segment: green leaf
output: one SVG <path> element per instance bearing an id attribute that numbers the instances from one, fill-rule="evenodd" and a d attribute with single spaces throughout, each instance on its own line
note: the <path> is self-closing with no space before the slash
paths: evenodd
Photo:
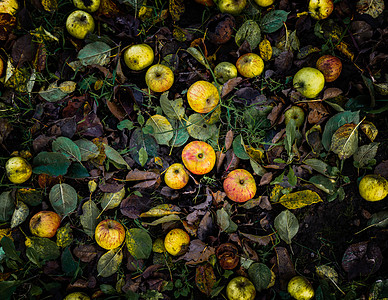
<path id="1" fill-rule="evenodd" d="M 41 266 L 40 258 L 39 255 L 34 248 L 28 247 L 26 250 L 26 255 L 31 262 L 35 264 L 40 268 Z"/>
<path id="2" fill-rule="evenodd" d="M 295 185 L 296 187 L 297 181 L 297 177 L 294 172 L 291 166 L 289 166 L 289 170 L 287 176 L 289 184 L 294 187 Z"/>
<path id="3" fill-rule="evenodd" d="M 183 99 L 179 98 L 175 100 L 169 100 L 168 97 L 168 91 L 163 93 L 160 97 L 160 104 L 164 114 L 165 114 L 167 118 L 175 120 L 180 120 L 184 117 L 185 111 L 185 109 L 183 105 Z"/>
<path id="4" fill-rule="evenodd" d="M 309 181 L 310 182 L 316 186 L 318 188 L 322 190 L 326 193 L 330 195 L 333 195 L 336 191 L 336 187 L 334 182 L 333 182 L 328 178 L 322 175 L 317 175 L 310 178 Z"/>
<path id="5" fill-rule="evenodd" d="M 33 160 L 33 167 L 34 165 L 33 172 L 36 174 L 46 174 L 52 176 L 56 176 L 65 175 L 71 163 L 63 154 L 55 152 L 43 152 L 38 153 Z"/>
<path id="6" fill-rule="evenodd" d="M 146 150 L 143 146 L 139 151 L 139 162 L 142 167 L 147 163 L 148 159 L 148 155 Z"/>
<path id="7" fill-rule="evenodd" d="M 249 43 L 251 50 L 254 50 L 259 44 L 261 40 L 261 33 L 259 25 L 254 21 L 252 20 L 246 20 L 240 27 L 237 32 L 235 36 L 235 40 L 236 44 L 240 47 L 243 43 L 245 40 Z"/>
<path id="8" fill-rule="evenodd" d="M 296 127 L 295 120 L 293 119 L 291 119 L 286 126 L 286 138 L 284 142 L 285 144 L 285 148 L 289 157 L 292 158 L 293 156 L 293 146 L 296 136 Z"/>
<path id="9" fill-rule="evenodd" d="M 126 231 L 126 242 L 127 248 L 129 252 L 134 258 L 138 260 L 143 259 L 148 259 L 151 253 L 152 249 L 152 240 L 149 234 L 144 230 L 137 228 L 131 228 Z"/>
<path id="10" fill-rule="evenodd" d="M 125 167 L 128 169 L 130 169 L 129 165 L 127 163 L 119 153 L 113 148 L 106 144 L 104 144 L 104 150 L 107 157 L 117 165 L 116 167 Z"/>
<path id="11" fill-rule="evenodd" d="M 358 168 L 365 168 L 369 166 L 370 164 L 375 158 L 378 149 L 379 143 L 374 142 L 367 145 L 363 145 L 359 147 L 353 156 L 354 162 L 355 163 L 357 164 Z"/>
<path id="12" fill-rule="evenodd" d="M 267 288 L 271 281 L 271 275 L 272 277 L 271 271 L 265 264 L 261 263 L 254 263 L 249 267 L 248 271 L 248 275 L 255 287 L 257 292 L 260 292 Z"/>
<path id="13" fill-rule="evenodd" d="M 16 196 L 16 200 L 19 201 L 23 202 L 31 206 L 36 206 L 42 203 L 43 199 L 43 194 L 41 190 L 31 189 L 19 189 L 17 192 Z"/>
<path id="14" fill-rule="evenodd" d="M 111 276 L 112 275 L 117 272 L 119 268 L 123 258 L 123 254 L 120 248 L 116 248 L 116 249 L 109 250 L 108 252 L 101 256 L 101 257 L 98 262 L 97 266 L 98 276 L 107 277 Z"/>
<path id="15" fill-rule="evenodd" d="M 149 126 L 153 128 L 153 131 L 151 135 L 154 137 L 159 145 L 168 145 L 173 136 L 173 129 L 170 123 L 166 117 L 159 115 L 154 115 L 149 118 L 146 123 L 146 126 Z"/>
<path id="16" fill-rule="evenodd" d="M 45 260 L 45 261 L 57 259 L 60 255 L 60 250 L 58 246 L 57 246 L 55 242 L 47 238 L 37 237 L 28 237 L 27 239 L 29 240 L 31 244 L 29 247 L 33 248 L 39 256 L 39 260 Z"/>
<path id="17" fill-rule="evenodd" d="M 283 240 L 288 244 L 292 244 L 291 243 L 292 238 L 296 235 L 299 229 L 299 226 L 298 221 L 294 214 L 289 211 L 290 210 L 286 210 L 284 211 L 283 211 L 275 218 L 274 223 L 275 229 L 277 230 L 280 237 Z"/>
<path id="18" fill-rule="evenodd" d="M 223 231 L 227 233 L 231 233 L 235 232 L 238 228 L 237 224 L 232 221 L 228 212 L 223 208 L 217 210 L 216 215 L 217 219 L 217 223 L 220 227 L 221 231 Z"/>
<path id="19" fill-rule="evenodd" d="M 92 142 L 88 140 L 84 139 L 80 139 L 73 142 L 78 146 L 78 147 L 80 151 L 81 159 L 79 160 L 83 161 L 87 161 L 91 159 L 96 158 L 99 154 L 99 150 L 97 146 Z"/>
<path id="20" fill-rule="evenodd" d="M 385 211 L 380 211 L 376 213 L 372 214 L 371 218 L 368 221 L 367 225 L 370 226 L 372 225 L 377 227 L 384 228 L 388 226 L 388 210 L 383 210 Z"/>
<path id="21" fill-rule="evenodd" d="M 204 117 L 200 114 L 197 113 L 190 115 L 188 120 L 187 123 L 187 130 L 190 136 L 198 140 L 205 141 L 209 139 L 210 139 L 217 129 L 216 125 L 210 125 L 206 123 Z"/>
<path id="22" fill-rule="evenodd" d="M 52 150 L 56 152 L 62 153 L 65 156 L 71 160 L 77 161 L 81 161 L 81 153 L 79 147 L 70 139 L 66 137 L 59 137 L 54 141 L 52 143 Z"/>
<path id="23" fill-rule="evenodd" d="M 0 243 L 7 257 L 16 261 L 21 262 L 22 262 L 16 250 L 15 246 L 13 242 L 9 237 L 5 236 L 4 235 L 0 241 Z"/>
<path id="24" fill-rule="evenodd" d="M 73 162 L 68 169 L 68 171 L 66 175 L 67 177 L 75 179 L 80 179 L 89 177 L 90 175 L 88 171 L 82 164 L 77 162 Z"/>
<path id="25" fill-rule="evenodd" d="M 50 191 L 49 196 L 50 202 L 56 212 L 60 215 L 64 216 L 72 212 L 76 209 L 77 205 L 77 193 L 75 189 L 71 186 L 65 183 L 60 183 L 55 185 L 54 185 Z"/>
<path id="26" fill-rule="evenodd" d="M 133 131 L 130 141 L 130 147 L 129 145 L 131 157 L 140 165 L 141 165 L 139 158 L 139 152 L 141 148 L 145 149 L 148 155 L 148 159 L 147 162 L 152 158 L 157 156 L 158 150 L 158 145 L 153 137 L 147 134 L 144 134 L 140 128 L 138 128 Z"/>
<path id="27" fill-rule="evenodd" d="M 12 191 L 7 191 L 0 194 L 0 222 L 8 222 L 11 218 L 13 214 L 15 207 L 14 200 L 12 195 Z"/>
<path id="28" fill-rule="evenodd" d="M 187 130 L 186 126 L 186 122 L 182 120 L 181 121 L 175 120 L 169 120 L 173 128 L 174 137 L 170 140 L 170 146 L 179 147 L 183 146 L 188 140 L 190 136 Z"/>
<path id="29" fill-rule="evenodd" d="M 343 160 L 350 157 L 357 151 L 358 145 L 358 131 L 357 129 L 358 125 L 352 123 L 350 124 L 345 124 L 338 128 L 333 135 L 330 150 L 338 155 L 339 159 Z"/>
<path id="30" fill-rule="evenodd" d="M 320 160 L 316 159 L 307 159 L 303 162 L 307 165 L 311 167 L 316 171 L 322 174 L 331 178 L 334 178 L 341 174 L 340 173 L 339 169 L 336 167 L 332 167 L 326 163 Z"/>
<path id="31" fill-rule="evenodd" d="M 232 148 L 233 146 L 233 151 L 236 156 L 241 159 L 246 160 L 250 159 L 250 156 L 247 154 L 243 138 L 241 135 L 238 135 L 233 141 Z"/>
<path id="32" fill-rule="evenodd" d="M 110 59 L 111 51 L 111 47 L 105 43 L 103 42 L 92 42 L 94 43 L 87 44 L 84 48 L 80 50 L 77 57 L 80 61 L 83 66 L 94 65 L 100 65 L 102 66 L 108 63 Z"/>
<path id="33" fill-rule="evenodd" d="M 5 300 L 11 300 L 11 299 L 14 294 L 16 290 L 23 282 L 24 281 L 17 280 L 14 280 L 10 281 L 1 281 L 0 284 L 0 299 Z"/>
<path id="34" fill-rule="evenodd" d="M 83 213 L 80 217 L 80 221 L 83 227 L 84 232 L 91 237 L 93 237 L 95 232 L 95 228 L 96 228 L 99 222 L 97 218 L 99 216 L 100 212 L 100 211 L 97 206 L 92 200 L 87 200 L 82 206 Z"/>
<path id="35" fill-rule="evenodd" d="M 102 198 L 101 201 L 101 207 L 103 208 L 103 212 L 104 211 L 108 209 L 112 209 L 120 205 L 121 201 L 124 199 L 125 195 L 125 187 L 122 188 L 122 189 L 117 192 L 113 193 L 104 193 Z"/>
<path id="36" fill-rule="evenodd" d="M 284 22 L 286 21 L 288 16 L 289 12 L 288 12 L 281 10 L 273 10 L 268 13 L 261 19 L 260 26 L 263 32 L 268 33 L 272 33 L 276 31 L 282 27 Z"/>
<path id="37" fill-rule="evenodd" d="M 61 261 L 62 269 L 65 274 L 65 276 L 74 276 L 79 266 L 79 263 L 76 262 L 70 250 L 70 247 L 66 247 L 63 252 L 61 256 Z"/>
<path id="38" fill-rule="evenodd" d="M 117 125 L 117 129 L 121 130 L 121 131 L 125 129 L 131 130 L 136 127 L 133 124 L 133 122 L 127 119 L 124 120 L 123 120 Z"/>

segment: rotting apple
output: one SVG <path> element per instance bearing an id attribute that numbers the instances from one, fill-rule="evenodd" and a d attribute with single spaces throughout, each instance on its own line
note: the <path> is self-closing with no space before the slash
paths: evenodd
<path id="1" fill-rule="evenodd" d="M 237 77 L 238 73 L 237 69 L 235 65 L 229 62 L 221 62 L 216 66 L 214 70 L 214 74 L 217 79 L 218 82 L 222 84 L 223 84 L 229 80 L 230 79 Z"/>
<path id="2" fill-rule="evenodd" d="M 66 23 L 66 28 L 69 34 L 74 37 L 79 39 L 83 39 L 87 36 L 86 35 L 93 32 L 95 27 L 95 23 L 93 18 L 92 15 L 85 11 L 81 10 L 76 10 L 71 13 L 67 18 Z"/>
<path id="3" fill-rule="evenodd" d="M 237 169 L 230 172 L 224 180 L 223 185 L 224 191 L 229 199 L 236 202 L 245 202 L 251 199 L 255 196 L 256 192 L 256 184 L 254 179 L 250 172 L 244 169 Z"/>
<path id="4" fill-rule="evenodd" d="M 237 276 L 239 277 L 235 277 L 231 280 L 229 282 L 226 288 L 226 292 L 228 300 L 251 300 L 255 299 L 256 294 L 256 290 L 254 285 L 247 277 L 241 276 Z"/>
<path id="5" fill-rule="evenodd" d="M 305 114 L 303 110 L 303 109 L 298 106 L 293 106 L 284 112 L 285 121 L 286 126 L 290 121 L 292 118 L 295 122 L 295 124 L 297 128 L 303 125 L 305 118 Z"/>
<path id="6" fill-rule="evenodd" d="M 152 64 L 154 60 L 154 54 L 153 50 L 149 45 L 145 44 L 136 44 L 127 48 L 124 52 L 124 61 L 125 63 L 131 70 L 138 71 L 142 70 L 146 68 Z"/>
<path id="7" fill-rule="evenodd" d="M 56 213 L 52 211 L 41 211 L 37 213 L 30 219 L 29 226 L 31 233 L 39 237 L 51 238 L 55 235 L 60 225 L 61 221 L 61 217 Z"/>
<path id="8" fill-rule="evenodd" d="M 311 0 L 309 1 L 308 10 L 309 12 L 314 19 L 321 20 L 327 18 L 332 12 L 334 8 L 334 5 L 332 0 Z"/>
<path id="9" fill-rule="evenodd" d="M 5 167 L 6 175 L 11 182 L 15 184 L 19 184 L 23 183 L 29 179 L 31 177 L 32 173 L 32 168 L 28 161 L 21 157 L 16 156 L 18 157 L 12 157 L 6 162 Z"/>
<path id="10" fill-rule="evenodd" d="M 118 222 L 110 219 L 107 219 L 100 222 L 97 226 L 95 230 L 95 238 L 98 245 L 107 250 L 115 249 L 120 246 L 123 242 L 125 238 L 125 230 L 123 226 Z"/>
<path id="11" fill-rule="evenodd" d="M 314 290 L 310 283 L 305 277 L 301 276 L 294 276 L 289 282 L 287 288 L 288 293 L 294 298 L 298 300 L 309 300 L 313 298 L 314 296 Z"/>
<path id="12" fill-rule="evenodd" d="M 364 176 L 361 180 L 359 184 L 359 192 L 362 198 L 368 201 L 373 201 L 371 202 L 383 200 L 388 194 L 388 181 L 383 177 L 379 175 L 375 174 L 369 174 Z"/>
<path id="13" fill-rule="evenodd" d="M 264 63 L 261 57 L 258 55 L 254 53 L 247 53 L 241 56 L 240 56 L 236 63 L 236 66 L 238 71 L 241 75 L 245 77 L 250 78 L 257 76 L 258 76 L 263 72 L 264 68 Z"/>
<path id="14" fill-rule="evenodd" d="M 84 10 L 90 13 L 97 11 L 100 6 L 100 0 L 73 0 L 73 3 L 75 7 L 81 10 Z"/>
<path id="15" fill-rule="evenodd" d="M 213 110 L 218 104 L 220 99 L 218 90 L 214 85 L 206 81 L 201 80 L 192 84 L 189 88 L 187 92 L 187 99 L 190 106 L 193 110 L 199 113 L 207 113 Z"/>
<path id="16" fill-rule="evenodd" d="M 306 98 L 313 98 L 317 97 L 322 90 L 324 86 L 325 82 L 324 75 L 318 69 L 310 67 L 306 67 L 299 70 L 295 75 L 293 79 L 293 87 Z"/>
<path id="17" fill-rule="evenodd" d="M 217 4 L 219 9 L 222 13 L 228 13 L 232 15 L 238 15 L 243 11 L 246 6 L 247 2 L 247 0 L 218 0 Z"/>
<path id="18" fill-rule="evenodd" d="M 254 0 L 255 3 L 261 7 L 267 7 L 273 4 L 274 2 L 274 0 Z"/>
<path id="19" fill-rule="evenodd" d="M 171 69 L 167 66 L 161 64 L 157 64 L 152 66 L 147 70 L 145 77 L 145 80 L 147 85 L 152 91 L 157 92 L 162 92 L 166 91 L 171 88 L 174 82 L 174 75 Z"/>
<path id="20" fill-rule="evenodd" d="M 215 5 L 214 1 L 212 0 L 193 0 L 197 3 L 210 7 Z"/>
<path id="21" fill-rule="evenodd" d="M 214 149 L 210 145 L 205 142 L 201 141 L 192 141 L 183 148 L 182 155 L 182 159 L 183 163 L 188 170 L 194 174 L 198 175 L 202 175 L 210 172 L 213 168 L 215 164 L 216 160 L 216 155 Z"/>
<path id="22" fill-rule="evenodd" d="M 319 58 L 316 63 L 316 68 L 320 71 L 321 71 L 324 76 L 326 82 L 331 82 L 335 80 L 340 76 L 342 69 L 342 65 L 341 61 L 338 57 L 330 55 L 324 55 Z"/>
<path id="23" fill-rule="evenodd" d="M 183 165 L 179 163 L 175 163 L 168 167 L 168 168 L 165 173 L 164 178 L 165 182 L 170 188 L 175 189 L 180 189 L 184 187 L 188 183 L 189 177 Z"/>
<path id="24" fill-rule="evenodd" d="M 188 249 L 188 248 L 190 241 L 190 237 L 187 233 L 187 232 L 179 228 L 175 228 L 168 232 L 165 238 L 164 242 L 164 246 L 167 252 L 172 255 L 174 256 L 178 256 L 184 254 Z"/>

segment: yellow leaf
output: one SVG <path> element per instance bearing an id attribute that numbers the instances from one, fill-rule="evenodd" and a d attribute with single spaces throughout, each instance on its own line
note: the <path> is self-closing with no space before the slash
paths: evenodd
<path id="1" fill-rule="evenodd" d="M 59 86 L 60 90 L 65 93 L 68 94 L 69 94 L 75 91 L 76 87 L 76 82 L 72 81 L 63 81 Z"/>
<path id="2" fill-rule="evenodd" d="M 58 4 L 57 0 L 42 0 L 42 5 L 45 10 L 49 12 L 50 12 L 54 11 L 58 9 Z"/>
<path id="3" fill-rule="evenodd" d="M 174 22 L 175 22 L 179 21 L 182 14 L 184 13 L 185 9 L 185 1 L 183 0 L 169 0 L 169 11 Z"/>
<path id="4" fill-rule="evenodd" d="M 0 3 L 0 13 L 2 14 L 6 14 L 15 15 L 19 7 L 17 0 L 1 0 Z"/>
<path id="5" fill-rule="evenodd" d="M 378 133 L 378 130 L 375 125 L 371 122 L 367 121 L 363 121 L 360 126 L 360 128 L 367 136 L 371 141 L 372 142 L 374 141 Z"/>
<path id="6" fill-rule="evenodd" d="M 67 223 L 66 225 L 58 229 L 57 232 L 56 237 L 57 235 L 57 240 L 56 242 L 57 246 L 64 248 L 70 245 L 71 244 L 73 240 L 72 231 L 70 227 L 70 223 Z"/>
<path id="7" fill-rule="evenodd" d="M 301 191 L 300 191 L 284 195 L 280 198 L 279 203 L 280 203 L 284 206 L 289 209 L 295 209 L 310 205 L 319 202 L 323 202 L 319 195 L 315 192 L 310 190 L 303 190 Z"/>
<path id="8" fill-rule="evenodd" d="M 338 282 L 338 274 L 332 267 L 323 265 L 321 266 L 317 266 L 316 268 L 316 272 L 319 277 L 324 278 L 326 277 L 327 278 L 333 282 L 336 283 Z"/>
<path id="9" fill-rule="evenodd" d="M 358 147 L 358 134 L 357 125 L 353 123 L 344 124 L 344 125 L 337 129 L 332 137 L 330 150 L 337 154 L 340 159 L 345 159 L 351 157 L 356 151 Z"/>
<path id="10" fill-rule="evenodd" d="M 156 140 L 158 144 L 163 145 L 168 145 L 170 140 L 173 138 L 174 132 L 173 134 L 173 129 L 171 124 L 166 117 L 159 115 L 153 115 L 147 120 L 146 125 L 152 127 L 153 131 L 151 134 Z"/>
<path id="11" fill-rule="evenodd" d="M 257 149 L 250 147 L 246 147 L 246 151 L 249 156 L 255 161 L 259 163 L 263 163 L 264 153 L 263 149 L 257 148 Z"/>
<path id="12" fill-rule="evenodd" d="M 12 241 L 13 239 L 11 233 L 11 229 L 9 228 L 5 228 L 7 229 L 0 229 L 0 242 L 1 240 L 4 236 L 5 236 L 11 239 Z"/>
<path id="13" fill-rule="evenodd" d="M 340 43 L 336 45 L 337 50 L 338 50 L 343 54 L 348 57 L 352 62 L 354 58 L 354 54 L 349 50 L 349 45 L 344 42 L 340 42 Z"/>
<path id="14" fill-rule="evenodd" d="M 140 217 L 160 217 L 169 215 L 174 214 L 179 214 L 180 208 L 177 206 L 170 204 L 163 204 L 159 205 L 150 209 L 150 210 L 146 212 L 141 214 Z"/>
<path id="15" fill-rule="evenodd" d="M 104 193 L 102 198 L 101 201 L 101 207 L 103 208 L 103 212 L 104 211 L 108 209 L 112 209 L 120 205 L 120 204 L 122 200 L 125 196 L 125 187 L 122 188 L 122 189 L 117 192 L 113 193 Z"/>
<path id="16" fill-rule="evenodd" d="M 54 41 L 59 42 L 59 39 L 55 36 L 46 30 L 41 26 L 40 27 L 35 29 L 36 30 L 30 31 L 30 33 L 33 37 L 34 35 L 34 41 L 38 42 L 36 43 L 50 42 Z"/>
<path id="17" fill-rule="evenodd" d="M 271 45 L 268 39 L 266 38 L 260 42 L 259 47 L 260 55 L 264 61 L 269 61 L 271 58 L 273 53 Z"/>
<path id="18" fill-rule="evenodd" d="M 278 202 L 281 197 L 286 194 L 287 194 L 292 191 L 292 189 L 291 187 L 287 188 L 285 188 L 277 184 L 276 183 L 270 194 L 270 201 L 273 202 Z"/>

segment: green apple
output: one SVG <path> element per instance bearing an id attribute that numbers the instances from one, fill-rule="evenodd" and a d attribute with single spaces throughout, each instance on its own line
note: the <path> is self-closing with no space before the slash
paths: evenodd
<path id="1" fill-rule="evenodd" d="M 69 15 L 66 21 L 66 28 L 69 34 L 76 38 L 80 39 L 84 39 L 88 33 L 90 33 L 94 31 L 95 25 L 93 17 L 87 12 L 82 10 L 76 10 Z"/>
<path id="2" fill-rule="evenodd" d="M 217 4 L 219 9 L 222 13 L 228 13 L 232 15 L 239 15 L 244 9 L 247 3 L 247 0 L 219 0 Z"/>
<path id="3" fill-rule="evenodd" d="M 295 123 L 295 124 L 297 128 L 303 125 L 305 118 L 305 114 L 302 108 L 301 108 L 297 106 L 293 106 L 287 110 L 284 115 L 285 117 L 285 123 L 286 125 L 291 121 L 289 120 L 294 119 Z"/>
<path id="4" fill-rule="evenodd" d="M 100 6 L 100 0 L 73 0 L 73 3 L 75 7 L 81 10 L 84 10 L 90 13 L 97 11 Z"/>
<path id="5" fill-rule="evenodd" d="M 293 87 L 305 97 L 308 98 L 313 98 L 317 97 L 322 90 L 324 86 L 325 82 L 324 75 L 318 69 L 309 67 L 305 67 L 298 71 L 295 75 L 293 81 Z"/>
<path id="6" fill-rule="evenodd" d="M 221 62 L 216 66 L 214 70 L 214 74 L 217 79 L 218 82 L 222 84 L 226 82 L 230 79 L 237 77 L 237 69 L 235 65 L 229 62 Z"/>
<path id="7" fill-rule="evenodd" d="M 228 284 L 226 288 L 226 292 L 228 300 L 251 300 L 255 299 L 256 293 L 255 287 L 253 283 L 247 278 L 243 276 L 239 276 L 234 278 L 228 283 Z"/>

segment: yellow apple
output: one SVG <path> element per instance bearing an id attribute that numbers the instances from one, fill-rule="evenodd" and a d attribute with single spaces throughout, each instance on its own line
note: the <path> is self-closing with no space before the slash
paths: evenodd
<path id="1" fill-rule="evenodd" d="M 228 13 L 232 15 L 239 15 L 244 9 L 247 3 L 247 0 L 219 0 L 217 4 L 219 9 L 222 13 Z"/>
<path id="2" fill-rule="evenodd" d="M 308 10 L 309 12 L 314 19 L 321 20 L 327 18 L 332 12 L 334 8 L 334 5 L 332 0 L 311 0 L 309 1 Z"/>
<path id="3" fill-rule="evenodd" d="M 75 7 L 81 10 L 84 10 L 90 13 L 97 11 L 100 6 L 100 0 L 73 0 L 73 3 Z"/>
<path id="4" fill-rule="evenodd" d="M 165 182 L 170 188 L 175 189 L 180 189 L 184 187 L 188 183 L 189 177 L 183 165 L 179 163 L 173 163 L 166 171 L 164 177 Z"/>
<path id="5" fill-rule="evenodd" d="M 95 238 L 98 245 L 107 250 L 118 248 L 123 242 L 125 238 L 125 230 L 123 226 L 118 222 L 114 220 L 108 219 L 100 222 L 97 226 L 95 230 Z"/>
<path id="6" fill-rule="evenodd" d="M 238 276 L 238 277 L 233 278 L 228 284 L 226 288 L 226 292 L 228 300 L 254 300 L 256 295 L 256 290 L 254 284 L 246 277 L 242 276 Z"/>
<path id="7" fill-rule="evenodd" d="M 73 12 L 67 17 L 66 24 L 66 28 L 69 34 L 76 38 L 81 39 L 85 39 L 86 35 L 93 32 L 95 27 L 94 19 L 93 18 L 88 12 L 80 10 L 77 10 Z"/>
<path id="8" fill-rule="evenodd" d="M 202 175 L 210 172 L 213 168 L 215 164 L 216 160 L 216 155 L 214 149 L 210 145 L 205 142 L 201 141 L 193 141 L 186 145 L 182 151 L 182 159 L 183 163 L 188 170 L 194 174 L 198 175 Z"/>
<path id="9" fill-rule="evenodd" d="M 294 276 L 289 282 L 287 288 L 288 293 L 294 298 L 298 300 L 309 300 L 313 298 L 314 296 L 314 290 L 310 283 L 305 277 L 299 276 Z"/>
<path id="10" fill-rule="evenodd" d="M 250 78 L 257 76 L 258 76 L 263 72 L 264 68 L 264 63 L 261 57 L 258 55 L 254 53 L 247 53 L 241 56 L 240 56 L 236 63 L 236 66 L 238 71 L 241 75 L 245 77 Z"/>
<path id="11" fill-rule="evenodd" d="M 217 79 L 218 82 L 222 84 L 226 82 L 230 79 L 237 77 L 237 69 L 235 65 L 229 62 L 221 62 L 216 66 L 214 70 L 214 74 Z"/>
<path id="12" fill-rule="evenodd" d="M 145 44 L 137 44 L 129 47 L 124 51 L 124 60 L 126 65 L 132 70 L 138 71 L 146 68 L 152 64 L 154 60 L 154 54 L 153 50 L 149 45 Z"/>
<path id="13" fill-rule="evenodd" d="M 90 297 L 86 294 L 82 292 L 74 292 L 72 293 L 67 295 L 64 299 L 65 300 L 90 300 Z"/>
<path id="14" fill-rule="evenodd" d="M 206 81 L 201 80 L 194 83 L 190 86 L 187 92 L 187 96 L 188 102 L 191 108 L 195 111 L 199 113 L 207 113 L 213 110 L 218 104 L 220 99 L 218 91 L 216 87 L 212 84 Z"/>
<path id="15" fill-rule="evenodd" d="M 30 219 L 29 226 L 31 233 L 39 237 L 51 238 L 55 235 L 60 225 L 61 221 L 61 217 L 56 213 L 52 211 L 41 211 L 37 213 Z"/>
<path id="16" fill-rule="evenodd" d="M 167 252 L 172 255 L 175 256 L 181 255 L 185 253 L 188 249 L 189 244 L 190 242 L 190 238 L 186 231 L 183 230 L 178 228 L 175 228 L 168 232 L 165 238 L 164 242 L 164 246 Z"/>
<path id="17" fill-rule="evenodd" d="M 388 181 L 383 177 L 379 175 L 375 174 L 368 174 L 363 177 L 360 182 L 359 187 L 359 192 L 362 198 L 363 198 L 368 201 L 373 201 L 371 202 L 383 200 L 388 194 Z"/>
<path id="18" fill-rule="evenodd" d="M 1 0 L 0 3 L 0 14 L 6 14 L 15 15 L 18 9 L 19 9 L 19 5 L 17 0 Z"/>
<path id="19" fill-rule="evenodd" d="M 145 77 L 145 80 L 147 85 L 152 91 L 157 92 L 162 92 L 166 91 L 171 88 L 174 82 L 174 75 L 171 69 L 167 66 L 161 64 L 157 64 L 152 66 L 147 70 Z"/>
<path id="20" fill-rule="evenodd" d="M 321 71 L 324 76 L 325 80 L 325 82 L 331 82 L 335 80 L 340 76 L 342 69 L 342 65 L 341 60 L 337 57 L 330 55 L 324 55 L 319 58 L 316 63 L 316 68 L 320 71 Z"/>
<path id="21" fill-rule="evenodd" d="M 313 98 L 317 97 L 322 90 L 324 86 L 325 82 L 324 76 L 318 69 L 309 67 L 305 67 L 298 71 L 295 75 L 293 81 L 293 87 L 305 97 L 308 98 Z"/>
<path id="22" fill-rule="evenodd" d="M 274 0 L 254 0 L 256 4 L 262 7 L 267 7 L 273 4 L 274 2 Z"/>
<path id="23" fill-rule="evenodd" d="M 247 170 L 243 169 L 237 169 L 230 172 L 225 179 L 223 183 L 224 192 L 226 193 L 227 197 L 233 201 L 238 202 L 245 202 L 251 199 L 255 196 L 256 192 L 256 185 L 255 181 L 253 177 Z"/>
<path id="24" fill-rule="evenodd" d="M 28 161 L 21 157 L 12 157 L 6 162 L 5 167 L 6 174 L 8 178 L 11 182 L 15 184 L 19 184 L 23 183 L 29 179 L 31 177 L 32 173 L 32 168 Z"/>

